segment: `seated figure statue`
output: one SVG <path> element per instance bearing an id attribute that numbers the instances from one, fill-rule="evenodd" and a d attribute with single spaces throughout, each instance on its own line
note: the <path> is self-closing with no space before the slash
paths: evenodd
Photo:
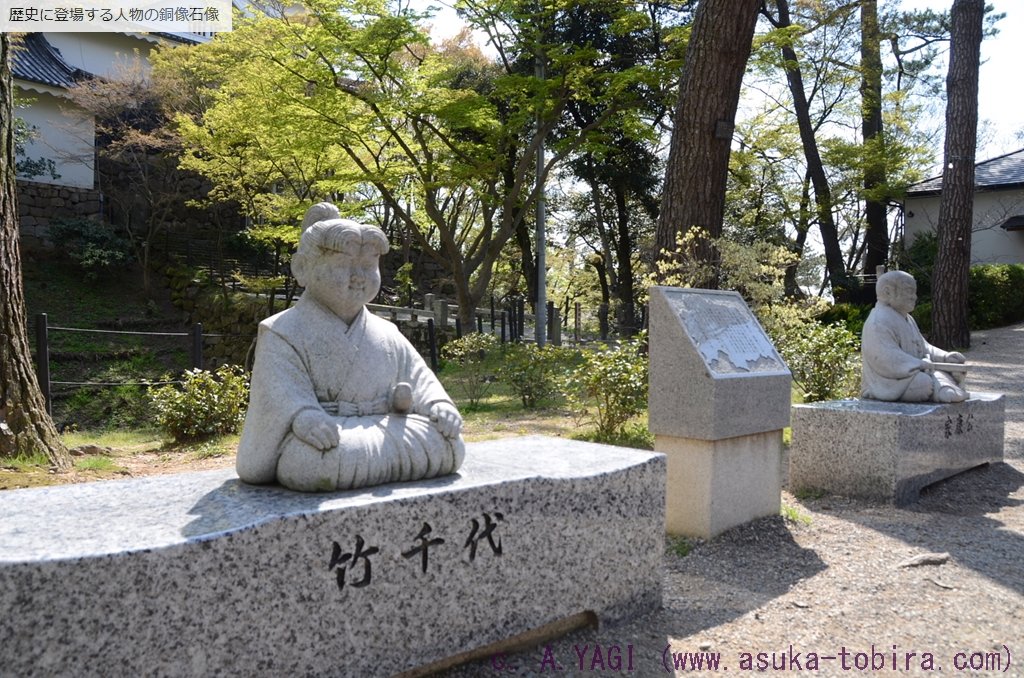
<path id="1" fill-rule="evenodd" d="M 379 228 L 330 217 L 306 227 L 292 262 L 293 274 L 305 289 L 295 306 L 262 321 L 259 327 L 249 406 L 238 451 L 236 469 L 242 481 L 259 484 L 277 481 L 288 488 L 304 491 L 327 491 L 434 477 L 455 472 L 463 462 L 462 420 L 450 397 L 411 344 L 391 322 L 377 317 L 364 306 L 377 295 L 380 285 L 378 258 L 389 249 L 386 237 Z"/>
<path id="2" fill-rule="evenodd" d="M 864 325 L 862 339 L 862 373 L 861 398 L 888 401 L 923 402 L 929 401 L 947 403 L 965 401 L 970 394 L 961 387 L 966 369 L 950 369 L 965 363 L 965 357 L 959 352 L 947 352 L 926 342 L 910 314 L 917 301 L 916 282 L 910 274 L 900 271 L 891 271 L 880 275 L 876 283 L 877 303 Z"/>

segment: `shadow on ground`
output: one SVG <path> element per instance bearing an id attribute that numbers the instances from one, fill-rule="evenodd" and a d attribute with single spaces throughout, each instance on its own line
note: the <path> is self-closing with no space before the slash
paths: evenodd
<path id="1" fill-rule="evenodd" d="M 1019 530 L 1020 520 L 1015 520 L 1016 528 L 1006 526 L 1006 511 L 1014 511 L 1018 516 L 1024 503 L 1020 490 L 1024 485 L 1024 474 L 1014 466 L 1022 466 L 1017 462 L 991 464 L 973 469 L 925 488 L 918 502 L 901 509 L 929 517 L 924 524 L 909 532 L 897 522 L 875 512 L 854 512 L 843 517 L 869 528 L 935 553 L 948 553 L 954 561 L 1024 596 L 1024 534 Z"/>

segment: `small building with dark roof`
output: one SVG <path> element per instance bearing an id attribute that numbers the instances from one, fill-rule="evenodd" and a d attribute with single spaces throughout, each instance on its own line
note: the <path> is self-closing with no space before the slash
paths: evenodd
<path id="1" fill-rule="evenodd" d="M 975 185 L 971 253 L 971 263 L 1024 263 L 1024 148 L 1004 155 L 977 163 L 975 167 Z M 939 207 L 942 189 L 942 176 L 920 182 L 909 187 L 903 205 L 905 244 L 910 245 L 920 234 L 937 233 Z"/>
<path id="2" fill-rule="evenodd" d="M 12 77 L 20 95 L 27 103 L 15 112 L 34 132 L 33 137 L 25 146 L 25 158 L 34 160 L 45 159 L 53 162 L 54 172 L 44 172 L 30 176 L 18 176 L 22 180 L 80 189 L 94 189 L 94 125 L 91 117 L 73 104 L 67 96 L 67 91 L 83 79 L 93 77 L 116 79 L 127 69 L 138 67 L 147 70 L 149 53 L 159 44 L 192 44 L 208 38 L 204 36 L 184 36 L 176 34 L 39 32 L 21 34 L 12 53 Z"/>

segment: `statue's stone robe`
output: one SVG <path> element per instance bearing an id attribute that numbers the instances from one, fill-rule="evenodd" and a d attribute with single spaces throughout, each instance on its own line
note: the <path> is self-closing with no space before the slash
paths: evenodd
<path id="1" fill-rule="evenodd" d="M 465 456 L 462 438 L 450 440 L 442 436 L 428 417 L 432 404 L 452 401 L 421 357 L 395 326 L 364 308 L 349 326 L 305 293 L 294 306 L 263 321 L 259 327 L 249 406 L 238 451 L 236 466 L 240 479 L 254 484 L 277 481 L 289 488 L 306 491 L 343 489 L 433 477 L 455 472 Z M 295 437 L 291 424 L 299 413 L 310 408 L 333 413 L 335 403 L 354 404 L 361 413 L 355 416 L 330 416 L 338 428 L 339 446 L 323 452 Z M 400 381 L 412 386 L 413 404 L 409 414 L 388 413 L 391 390 Z"/>
<path id="2" fill-rule="evenodd" d="M 879 302 L 871 312 L 864 326 L 862 336 L 862 367 L 861 398 L 889 401 L 911 400 L 916 401 L 929 400 L 937 384 L 934 375 L 920 371 L 920 360 L 926 358 L 933 362 L 946 362 L 949 353 L 926 342 L 912 317 Z M 922 380 L 926 378 L 932 382 L 929 394 L 919 394 L 920 388 L 908 392 L 915 379 Z M 954 383 L 950 376 L 938 371 L 941 376 Z"/>

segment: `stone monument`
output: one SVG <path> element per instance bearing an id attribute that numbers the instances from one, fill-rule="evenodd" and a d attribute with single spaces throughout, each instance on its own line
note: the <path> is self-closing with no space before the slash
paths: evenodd
<path id="1" fill-rule="evenodd" d="M 833 401 L 796 405 L 793 409 L 789 488 L 820 490 L 903 505 L 915 501 L 923 487 L 974 467 L 1003 460 L 1005 404 L 1002 394 L 970 393 L 963 387 L 966 368 L 963 354 L 945 351 L 926 342 L 910 314 L 916 303 L 916 281 L 907 272 L 893 271 L 879 275 L 876 285 L 878 302 L 863 327 L 861 400 Z"/>
<path id="2" fill-rule="evenodd" d="M 389 249 L 381 229 L 333 217 L 329 202 L 311 207 L 310 215 L 329 217 L 306 226 L 292 261 L 293 274 L 305 290 L 296 305 L 259 323 L 249 406 L 238 451 L 236 469 L 241 480 L 259 485 L 276 481 L 293 490 L 326 491 L 429 478 L 456 472 L 464 457 L 460 415 L 444 389 L 419 354 L 393 324 L 372 314 L 366 307 L 380 289 L 379 257 Z"/>
<path id="3" fill-rule="evenodd" d="M 708 538 L 755 518 L 779 513 L 781 500 L 782 429 L 789 425 L 791 374 L 739 293 L 654 286 L 650 293 L 650 371 L 649 428 L 655 435 L 655 449 L 668 457 L 666 524 L 669 533 Z"/>

